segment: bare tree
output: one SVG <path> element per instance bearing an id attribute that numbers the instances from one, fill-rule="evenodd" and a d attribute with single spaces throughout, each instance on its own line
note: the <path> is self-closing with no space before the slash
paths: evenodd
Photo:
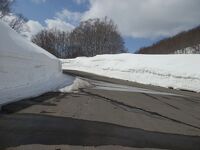
<path id="1" fill-rule="evenodd" d="M 80 23 L 80 25 L 74 29 L 70 35 L 69 40 L 70 38 L 71 51 L 74 52 L 73 56 L 71 57 L 84 56 L 93 56 L 99 54 L 110 54 L 126 52 L 125 48 L 124 47 L 124 42 L 121 36 L 117 30 L 117 26 L 114 24 L 112 20 L 109 20 L 106 16 L 103 20 L 97 19 L 90 19 L 86 21 Z"/>
<path id="2" fill-rule="evenodd" d="M 153 44 L 152 46 L 142 48 L 136 53 L 145 54 L 170 54 L 175 53 L 178 49 L 179 51 L 179 53 L 188 53 L 185 51 L 187 47 L 191 47 L 193 50 L 194 51 L 190 53 L 200 53 L 199 51 L 200 51 L 199 47 L 200 45 L 200 26 L 197 27 L 187 31 L 184 31 L 172 37 L 166 38 Z"/>
<path id="3" fill-rule="evenodd" d="M 43 48 L 54 55 L 60 58 L 64 58 L 68 57 L 69 53 L 69 47 L 68 43 L 69 43 L 68 39 L 69 33 L 57 30 L 58 29 L 54 29 L 50 30 L 43 30 L 34 36 L 32 38 L 32 42 Z"/>
<path id="4" fill-rule="evenodd" d="M 11 7 L 14 2 L 14 0 L 0 0 L 0 19 L 4 20 L 3 21 L 8 23 L 11 28 L 15 30 L 19 33 L 24 30 L 24 25 L 27 21 L 27 19 L 21 14 L 17 14 L 11 13 Z"/>
<path id="5" fill-rule="evenodd" d="M 13 3 L 14 0 L 0 0 L 0 18 L 1 18 L 8 14 L 9 13 L 11 8 L 10 8 L 12 3 Z"/>
<path id="6" fill-rule="evenodd" d="M 26 18 L 21 14 L 16 14 L 13 19 L 9 22 L 9 26 L 13 29 L 19 33 L 22 31 L 23 31 L 24 24 L 28 21 L 27 18 Z"/>
<path id="7" fill-rule="evenodd" d="M 126 52 L 125 48 L 124 47 L 124 42 L 117 30 L 117 28 L 112 21 L 105 18 L 104 20 L 96 19 L 91 19 L 83 22 L 69 34 L 70 33 L 62 32 L 56 29 L 52 30 L 43 30 L 34 36 L 32 38 L 32 42 L 45 49 L 54 55 L 61 58 L 72 58 L 80 56 L 93 56 L 99 54 L 110 54 Z"/>

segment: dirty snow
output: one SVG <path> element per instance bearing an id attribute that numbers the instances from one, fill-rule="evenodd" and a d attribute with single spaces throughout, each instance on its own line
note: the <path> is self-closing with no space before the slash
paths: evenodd
<path id="1" fill-rule="evenodd" d="M 81 79 L 77 77 L 74 81 L 70 86 L 62 87 L 64 88 L 59 89 L 59 91 L 64 93 L 75 92 L 75 93 L 79 91 L 78 90 L 82 88 L 91 87 L 92 85 L 88 82 L 85 80 Z"/>

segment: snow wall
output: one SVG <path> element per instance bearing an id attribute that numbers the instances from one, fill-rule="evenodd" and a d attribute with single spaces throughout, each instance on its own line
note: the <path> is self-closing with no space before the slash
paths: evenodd
<path id="1" fill-rule="evenodd" d="M 2 22 L 0 22 L 0 105 L 13 101 L 29 97 L 34 97 L 49 91 L 56 90 L 63 82 L 71 84 L 72 78 L 68 76 L 62 75 L 61 64 L 57 58 L 46 51 L 27 40 L 22 37 L 8 26 Z"/>

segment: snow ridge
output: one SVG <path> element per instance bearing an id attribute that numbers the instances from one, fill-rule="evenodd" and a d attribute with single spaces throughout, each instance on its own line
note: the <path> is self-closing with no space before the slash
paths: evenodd
<path id="1" fill-rule="evenodd" d="M 116 78 L 145 84 L 149 84 L 164 87 L 171 87 L 177 89 L 182 89 L 200 92 L 200 70 L 197 69 L 200 62 L 200 55 L 152 55 L 130 54 L 117 54 L 115 55 L 100 55 L 93 57 L 81 57 L 74 59 L 70 59 L 62 60 L 63 64 L 63 69 L 78 70 L 96 74 L 113 78 Z"/>

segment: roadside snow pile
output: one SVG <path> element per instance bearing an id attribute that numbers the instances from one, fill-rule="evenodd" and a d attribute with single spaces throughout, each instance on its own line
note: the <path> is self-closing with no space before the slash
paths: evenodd
<path id="1" fill-rule="evenodd" d="M 77 77 L 74 81 L 73 84 L 72 84 L 69 86 L 67 86 L 63 88 L 59 89 L 59 91 L 64 93 L 75 92 L 75 93 L 79 91 L 79 90 L 83 88 L 90 87 L 92 86 L 90 83 L 85 80 L 81 79 Z"/>
<path id="2" fill-rule="evenodd" d="M 25 98 L 37 96 L 47 92 L 56 90 L 72 83 L 74 78 L 69 76 L 62 74 L 61 64 L 59 60 L 55 57 L 41 48 L 30 42 L 19 35 L 15 31 L 11 29 L 6 25 L 0 21 L 0 105 L 3 104 Z"/>
<path id="3" fill-rule="evenodd" d="M 81 57 L 74 59 L 62 59 L 63 65 L 63 69 L 70 70 L 77 70 L 92 73 L 99 75 L 131 81 L 140 83 L 145 84 L 149 84 L 164 87 L 171 87 L 177 89 L 182 89 L 195 91 L 200 93 L 200 71 L 199 67 L 200 61 L 200 55 L 152 55 L 130 54 L 117 54 L 113 55 L 100 55 L 93 57 Z"/>

